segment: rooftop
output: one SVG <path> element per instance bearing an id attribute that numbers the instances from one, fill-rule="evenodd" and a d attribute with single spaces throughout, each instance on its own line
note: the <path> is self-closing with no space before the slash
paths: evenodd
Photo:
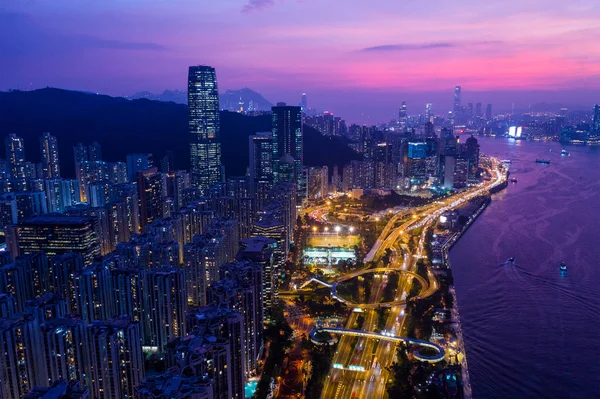
<path id="1" fill-rule="evenodd" d="M 45 215 L 41 216 L 37 216 L 26 219 L 19 223 L 20 226 L 33 225 L 81 225 L 92 222 L 94 218 L 88 217 L 75 216 L 55 215 Z"/>

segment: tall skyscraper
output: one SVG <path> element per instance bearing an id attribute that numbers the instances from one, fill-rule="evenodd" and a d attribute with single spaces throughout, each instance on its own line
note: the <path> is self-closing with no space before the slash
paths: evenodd
<path id="1" fill-rule="evenodd" d="M 43 178 L 48 179 L 55 179 L 60 177 L 60 171 L 57 139 L 49 133 L 44 133 L 40 140 L 40 148 L 42 167 Z"/>
<path id="2" fill-rule="evenodd" d="M 202 192 L 206 192 L 208 188 L 222 180 L 221 172 L 220 118 L 219 113 L 219 100 L 216 73 L 214 68 L 207 66 L 190 66 L 188 77 L 188 104 L 189 126 L 190 154 L 191 178 L 193 187 L 199 188 Z"/>
<path id="3" fill-rule="evenodd" d="M 461 103 L 461 86 L 456 86 L 454 90 L 454 91 L 453 112 L 455 116 L 459 114 L 460 113 Z"/>
<path id="4" fill-rule="evenodd" d="M 427 103 L 426 106 L 425 113 L 427 121 L 433 123 L 432 118 L 434 117 L 432 107 L 432 103 Z"/>
<path id="5" fill-rule="evenodd" d="M 300 196 L 305 192 L 302 174 L 304 154 L 303 137 L 303 123 L 301 107 L 289 106 L 281 102 L 272 108 L 273 157 L 275 182 L 279 182 L 279 159 L 287 155 L 291 156 L 294 161 L 294 170 L 295 174 L 294 178 L 297 186 L 297 191 Z"/>
<path id="6" fill-rule="evenodd" d="M 600 134 L 600 104 L 596 104 L 593 108 L 593 130 L 594 130 L 596 134 Z"/>
<path id="7" fill-rule="evenodd" d="M 249 141 L 249 160 L 250 182 L 250 190 L 257 200 L 258 205 L 260 210 L 267 202 L 268 194 L 274 183 L 273 162 L 274 149 L 273 136 L 271 132 L 265 132 L 250 136 Z"/>
<path id="8" fill-rule="evenodd" d="M 10 174 L 13 179 L 25 179 L 26 175 L 25 167 L 25 163 L 24 142 L 22 138 L 17 136 L 14 134 L 10 134 L 5 140 L 6 158 L 9 164 L 10 170 Z"/>
<path id="9" fill-rule="evenodd" d="M 464 156 L 468 162 L 468 177 L 469 182 L 475 182 L 477 178 L 479 163 L 480 151 L 480 147 L 477 140 L 473 135 L 467 139 L 463 150 Z"/>
<path id="10" fill-rule="evenodd" d="M 485 116 L 487 120 L 491 120 L 492 118 L 492 104 L 487 104 L 486 111 L 486 116 Z"/>
<path id="11" fill-rule="evenodd" d="M 406 101 L 403 101 L 399 110 L 399 122 L 402 126 L 406 127 L 407 123 L 407 105 Z"/>

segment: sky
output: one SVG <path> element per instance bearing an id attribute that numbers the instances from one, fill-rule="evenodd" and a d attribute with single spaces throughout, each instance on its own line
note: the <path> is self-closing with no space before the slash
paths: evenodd
<path id="1" fill-rule="evenodd" d="M 159 93 L 166 89 L 186 90 L 187 66 L 202 64 L 216 67 L 220 91 L 248 87 L 261 93 L 271 102 L 285 101 L 297 105 L 301 92 L 307 92 L 309 107 L 334 112 L 350 121 L 377 122 L 394 118 L 401 101 L 407 101 L 409 114 L 424 113 L 425 102 L 432 102 L 435 113 L 446 113 L 451 107 L 453 86 L 462 85 L 464 102 L 492 103 L 497 111 L 515 106 L 520 109 L 537 102 L 561 103 L 571 107 L 589 107 L 600 100 L 600 0 L 370 0 L 3 0 L 0 4 L 0 90 L 37 88 L 49 86 L 121 96 L 144 90 Z"/>

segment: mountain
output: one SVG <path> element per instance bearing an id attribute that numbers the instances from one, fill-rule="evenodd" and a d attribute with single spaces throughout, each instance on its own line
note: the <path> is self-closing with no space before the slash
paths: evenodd
<path id="1" fill-rule="evenodd" d="M 272 106 L 262 95 L 248 88 L 244 88 L 239 90 L 229 90 L 219 95 L 221 109 L 231 111 L 238 111 L 241 105 L 246 110 L 252 109 L 256 111 L 269 111 Z M 178 90 L 166 90 L 160 94 L 156 94 L 146 91 L 138 92 L 131 96 L 126 97 L 129 99 L 145 99 L 168 102 L 173 102 L 181 104 L 187 104 L 187 92 Z"/>
<path id="2" fill-rule="evenodd" d="M 241 105 L 245 110 L 266 111 L 270 111 L 273 105 L 269 102 L 260 94 L 248 88 L 244 88 L 239 90 L 228 90 L 224 93 L 220 93 L 220 106 L 222 110 L 238 111 Z"/>
<path id="3" fill-rule="evenodd" d="M 187 92 L 178 90 L 165 90 L 160 94 L 156 94 L 146 91 L 138 92 L 131 96 L 125 97 L 128 99 L 145 99 L 157 101 L 170 102 L 174 102 L 180 104 L 187 104 Z"/>
<path id="4" fill-rule="evenodd" d="M 43 132 L 49 132 L 57 137 L 61 162 L 61 171 L 64 176 L 74 176 L 73 147 L 77 142 L 90 143 L 97 140 L 102 147 L 103 156 L 106 161 L 124 161 L 128 153 L 153 153 L 156 164 L 168 149 L 173 151 L 176 169 L 189 169 L 188 123 L 187 106 L 180 104 L 142 99 L 135 100 L 50 88 L 40 90 L 0 92 L 0 133 L 3 137 L 12 132 L 24 138 L 26 159 L 33 162 L 39 162 L 39 138 Z M 222 161 L 228 176 L 245 174 L 248 163 L 248 135 L 272 129 L 270 115 L 252 117 L 232 112 L 222 111 L 221 118 Z M 309 166 L 342 165 L 358 156 L 341 139 L 325 137 L 309 126 L 304 126 L 305 164 Z"/>

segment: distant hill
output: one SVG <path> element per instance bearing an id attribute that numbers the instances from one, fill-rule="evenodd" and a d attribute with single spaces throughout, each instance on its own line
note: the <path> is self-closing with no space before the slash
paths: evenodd
<path id="1" fill-rule="evenodd" d="M 251 104 L 254 110 L 261 111 L 266 111 L 270 110 L 273 104 L 268 101 L 260 94 L 248 88 L 244 88 L 239 90 L 229 90 L 219 95 L 221 109 L 231 111 L 238 111 L 242 105 L 244 110 L 248 110 Z M 138 92 L 131 96 L 126 97 L 129 99 L 145 99 L 168 102 L 173 102 L 187 105 L 187 92 L 178 90 L 166 90 L 160 94 L 156 94 L 146 91 Z"/>
<path id="2" fill-rule="evenodd" d="M 251 104 L 254 111 L 269 111 L 273 105 L 269 102 L 260 94 L 248 88 L 244 88 L 239 90 L 228 90 L 224 93 L 220 93 L 220 106 L 223 110 L 236 111 L 240 110 L 240 105 L 243 106 L 244 110 L 248 110 Z"/>
<path id="3" fill-rule="evenodd" d="M 97 140 L 101 145 L 104 159 L 108 161 L 124 161 L 128 153 L 144 152 L 153 153 L 157 162 L 169 149 L 174 153 L 176 168 L 189 169 L 189 152 L 187 130 L 187 107 L 180 104 L 142 99 L 135 100 L 50 88 L 40 90 L 0 92 L 0 134 L 4 139 L 8 133 L 15 133 L 24 138 L 26 159 L 35 162 L 39 161 L 39 138 L 43 132 L 49 132 L 58 138 L 62 175 L 74 176 L 73 147 L 77 142 L 90 143 Z M 236 113 L 224 111 L 221 115 L 222 160 L 228 176 L 245 174 L 248 163 L 248 136 L 271 128 L 271 120 L 268 115 L 251 117 Z M 312 127 L 304 126 L 305 164 L 311 166 L 327 165 L 331 167 L 335 164 L 340 166 L 353 159 L 357 159 L 357 155 L 341 139 L 324 137 Z"/>

